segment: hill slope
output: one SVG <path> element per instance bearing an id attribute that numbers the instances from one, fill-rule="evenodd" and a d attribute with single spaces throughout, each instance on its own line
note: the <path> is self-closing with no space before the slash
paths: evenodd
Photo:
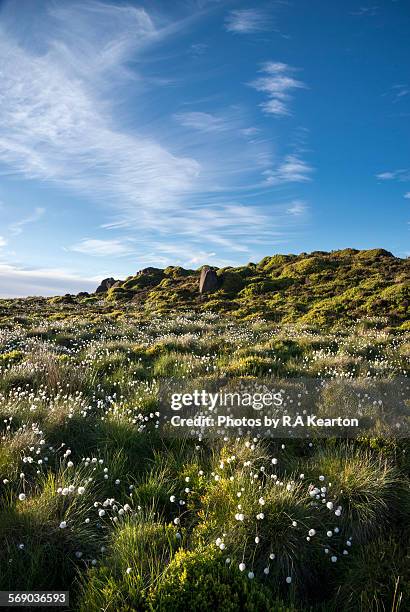
<path id="1" fill-rule="evenodd" d="M 367 315 L 387 316 L 393 324 L 402 323 L 409 316 L 409 296 L 410 260 L 397 258 L 387 251 L 380 249 L 361 251 L 346 249 L 329 253 L 323 252 L 303 253 L 299 255 L 276 255 L 266 257 L 256 264 L 250 263 L 246 266 L 216 269 L 220 285 L 214 292 L 200 296 L 198 288 L 200 270 L 188 270 L 178 267 L 169 267 L 165 269 L 147 268 L 110 288 L 105 296 L 108 301 L 122 302 L 132 300 L 133 304 L 156 312 L 187 308 L 228 312 L 240 318 L 259 316 L 275 321 L 290 322 L 300 321 L 315 324 L 327 324 L 342 318 L 354 319 Z"/>
<path id="2" fill-rule="evenodd" d="M 364 317 L 382 317 L 384 325 L 409 327 L 410 295 L 410 259 L 401 259 L 382 249 L 364 250 L 345 249 L 337 251 L 267 256 L 258 263 L 250 263 L 244 266 L 215 269 L 216 275 L 214 291 L 200 295 L 199 288 L 201 270 L 188 270 L 172 266 L 164 269 L 146 268 L 122 281 L 105 279 L 95 294 L 84 293 L 48 298 L 37 297 L 0 301 L 0 323 L 19 316 L 64 318 L 69 315 L 80 315 L 81 310 L 95 316 L 120 316 L 123 312 L 147 319 L 154 314 L 188 310 L 228 314 L 240 320 L 262 317 L 277 323 L 298 323 L 317 326 L 332 326 L 338 323 L 344 324 Z"/>

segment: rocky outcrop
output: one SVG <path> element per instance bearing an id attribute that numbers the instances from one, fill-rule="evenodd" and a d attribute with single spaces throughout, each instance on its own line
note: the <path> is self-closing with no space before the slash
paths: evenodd
<path id="1" fill-rule="evenodd" d="M 216 291 L 219 287 L 219 280 L 215 270 L 208 267 L 204 267 L 201 271 L 199 286 L 199 291 L 201 294 L 210 293 Z"/>
<path id="2" fill-rule="evenodd" d="M 163 270 L 155 267 L 147 267 L 121 281 L 110 278 L 103 281 L 98 289 L 97 298 L 120 303 L 130 301 L 138 308 L 150 313 L 182 311 L 192 309 L 223 313 L 232 312 L 239 318 L 251 316 L 279 322 L 296 322 L 316 326 L 330 325 L 341 320 L 348 322 L 363 317 L 384 317 L 393 326 L 404 325 L 408 327 L 410 297 L 408 285 L 410 258 L 401 259 L 382 249 L 359 250 L 347 248 L 329 253 L 318 251 L 308 254 L 275 254 L 264 258 L 259 262 L 233 267 L 202 266 L 195 270 L 186 270 L 178 266 L 169 266 Z M 80 295 L 77 302 L 88 301 L 85 296 Z M 341 291 L 335 292 L 335 286 Z"/>
<path id="3" fill-rule="evenodd" d="M 142 289 L 149 287 L 153 287 L 159 284 L 165 277 L 164 271 L 162 269 L 153 267 L 147 267 L 137 272 L 134 276 L 128 277 L 124 283 L 123 282 L 123 287 L 128 290 L 129 289 L 135 290 Z"/>
<path id="4" fill-rule="evenodd" d="M 137 272 L 136 276 L 147 275 L 162 275 L 164 271 L 162 269 L 154 267 L 147 267 Z"/>
<path id="5" fill-rule="evenodd" d="M 103 280 L 97 288 L 95 293 L 103 293 L 107 292 L 110 288 L 114 286 L 119 286 L 116 284 L 121 282 L 111 277 Z"/>

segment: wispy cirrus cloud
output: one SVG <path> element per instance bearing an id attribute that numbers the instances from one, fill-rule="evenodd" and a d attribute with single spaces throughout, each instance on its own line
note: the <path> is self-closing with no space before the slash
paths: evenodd
<path id="1" fill-rule="evenodd" d="M 312 180 L 313 167 L 311 166 L 297 154 L 291 154 L 286 156 L 276 169 L 265 172 L 266 179 L 266 183 L 270 185 L 275 185 L 283 183 L 290 183 L 294 182 L 299 183 L 307 182 Z"/>
<path id="2" fill-rule="evenodd" d="M 194 159 L 175 155 L 153 138 L 122 130 L 115 120 L 115 102 L 110 93 L 111 84 L 128 77 L 125 65 L 132 55 L 161 38 L 166 33 L 157 29 L 144 9 L 93 2 L 49 9 L 44 19 L 52 25 L 53 36 L 48 39 L 45 31 L 45 51 L 38 53 L 19 42 L 17 35 L 12 36 L 13 26 L 5 22 L 0 31 L 0 53 L 4 60 L 0 90 L 2 101 L 0 136 L 0 161 L 28 178 L 56 182 L 87 193 L 124 202 L 124 206 L 133 207 L 163 206 L 174 201 L 190 190 L 200 170 L 198 162 Z"/>
<path id="3" fill-rule="evenodd" d="M 203 112 L 187 112 L 183 113 L 177 113 L 174 117 L 182 126 L 195 129 L 204 132 L 221 132 L 226 131 L 232 128 L 233 122 L 226 118 L 221 117 L 214 114 Z"/>
<path id="4" fill-rule="evenodd" d="M 246 9 L 232 10 L 226 18 L 225 21 L 225 27 L 228 32 L 240 34 L 250 34 L 267 30 L 270 28 L 270 17 L 268 13 L 260 9 L 250 8 L 252 9 Z"/>
<path id="5" fill-rule="evenodd" d="M 386 171 L 376 174 L 376 178 L 383 181 L 391 180 L 395 180 L 403 182 L 410 181 L 410 169 L 397 169 L 399 170 Z"/>
<path id="6" fill-rule="evenodd" d="M 306 202 L 299 200 L 295 200 L 290 203 L 290 204 L 287 210 L 287 212 L 291 215 L 296 216 L 300 216 L 304 215 L 307 211 L 308 208 Z"/>
<path id="7" fill-rule="evenodd" d="M 257 206 L 249 206 L 234 202 L 218 202 L 217 204 L 210 202 L 207 207 L 186 206 L 182 211 L 167 211 L 158 221 L 155 233 L 147 233 L 145 241 L 148 246 L 155 244 L 161 253 L 159 237 L 167 243 L 167 237 L 173 236 L 169 228 L 178 227 L 178 234 L 196 248 L 205 242 L 213 247 L 222 246 L 234 252 L 243 252 L 248 251 L 256 238 L 261 240 L 264 236 L 267 241 L 279 230 L 277 226 L 275 230 L 275 223 L 280 224 L 279 214 L 272 220 L 271 211 L 265 211 Z M 128 218 L 123 221 L 114 222 L 110 227 L 114 229 L 130 227 Z M 186 241 L 184 246 L 192 251 L 192 247 L 186 247 Z M 282 227 L 279 233 L 283 233 Z M 179 248 L 179 244 L 175 248 Z"/>
<path id="8" fill-rule="evenodd" d="M 405 183 L 410 182 L 410 169 L 399 169 L 397 170 L 389 171 L 385 171 L 377 174 L 376 177 L 379 181 L 387 182 L 385 181 L 393 181 L 401 183 Z M 406 199 L 410 199 L 410 192 L 407 192 L 402 196 Z"/>
<path id="9" fill-rule="evenodd" d="M 9 231 L 11 235 L 16 236 L 22 233 L 25 226 L 30 224 L 36 222 L 41 219 L 45 213 L 45 208 L 41 207 L 36 207 L 33 213 L 24 218 L 9 225 Z"/>
<path id="10" fill-rule="evenodd" d="M 267 94 L 268 100 L 260 104 L 261 107 L 265 113 L 280 116 L 285 116 L 291 114 L 288 103 L 291 99 L 291 93 L 293 90 L 306 88 L 306 85 L 292 76 L 296 69 L 282 62 L 267 62 L 262 67 L 261 72 L 263 75 L 250 83 L 250 86 L 259 91 Z"/>
<path id="11" fill-rule="evenodd" d="M 116 257 L 129 255 L 135 251 L 129 243 L 129 241 L 123 238 L 117 240 L 89 239 L 85 239 L 69 247 L 69 250 L 91 256 L 104 257 L 112 256 Z"/>

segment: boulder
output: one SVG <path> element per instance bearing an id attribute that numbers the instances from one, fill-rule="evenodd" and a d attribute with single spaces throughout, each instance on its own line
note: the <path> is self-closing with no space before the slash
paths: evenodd
<path id="1" fill-rule="evenodd" d="M 204 267 L 201 271 L 199 286 L 199 291 L 201 294 L 215 292 L 219 287 L 219 280 L 215 270 L 208 267 Z"/>
<path id="2" fill-rule="evenodd" d="M 147 267 L 137 272 L 136 276 L 147 275 L 151 275 L 156 274 L 154 275 L 159 275 L 163 274 L 163 270 L 159 268 L 151 267 Z"/>
<path id="3" fill-rule="evenodd" d="M 106 292 L 117 283 L 121 282 L 111 277 L 103 280 L 97 288 L 95 293 L 102 293 Z"/>

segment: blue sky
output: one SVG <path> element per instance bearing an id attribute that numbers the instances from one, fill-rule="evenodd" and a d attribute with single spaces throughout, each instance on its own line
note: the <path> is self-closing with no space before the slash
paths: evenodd
<path id="1" fill-rule="evenodd" d="M 121 2 L 14 0 L 0 2 L 0 296 L 47 295 L 91 289 L 105 276 L 123 278 L 148 265 L 235 265 L 258 260 L 267 254 L 339 249 L 383 247 L 402 257 L 409 256 L 410 158 L 410 6 L 403 0 L 329 2 L 322 0 L 248 2 L 208 0 Z"/>

